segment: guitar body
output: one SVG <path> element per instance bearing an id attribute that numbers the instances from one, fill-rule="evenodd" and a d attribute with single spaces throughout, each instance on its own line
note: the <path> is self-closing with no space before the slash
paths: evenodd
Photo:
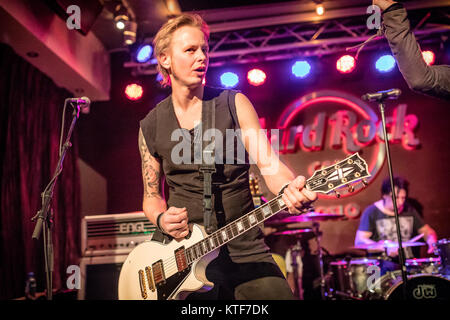
<path id="1" fill-rule="evenodd" d="M 156 300 L 183 299 L 193 291 L 207 291 L 215 285 L 207 279 L 205 273 L 207 265 L 218 256 L 220 247 L 262 223 L 267 219 L 286 208 L 282 195 L 278 196 L 228 224 L 220 229 L 208 235 L 201 226 L 195 224 L 190 225 L 191 231 L 189 238 L 178 241 L 174 240 L 167 244 L 162 244 L 155 241 L 148 241 L 139 245 L 129 254 L 122 267 L 119 279 L 119 299 L 138 300 Z M 370 176 L 366 162 L 356 153 L 343 160 L 328 167 L 315 171 L 312 177 L 307 180 L 305 186 L 309 190 L 326 194 L 343 186 L 350 187 L 349 183 L 362 179 L 363 185 L 368 185 L 364 178 Z M 259 189 L 255 188 L 253 196 L 259 193 Z"/>
<path id="2" fill-rule="evenodd" d="M 179 272 L 177 266 L 174 255 L 174 251 L 183 246 L 186 248 L 204 239 L 206 235 L 203 227 L 194 223 L 191 227 L 191 233 L 189 238 L 181 241 L 172 240 L 169 244 L 164 244 L 154 241 L 147 241 L 142 243 L 132 250 L 123 264 L 119 278 L 118 293 L 119 300 L 155 300 L 178 299 L 184 299 L 191 293 L 195 291 L 208 291 L 215 285 L 206 278 L 205 272 L 208 264 L 218 256 L 219 249 L 214 250 L 197 261 L 187 268 Z M 154 268 L 154 264 L 162 260 L 162 268 L 164 275 L 164 281 L 157 283 L 156 278 L 150 272 L 150 278 L 147 274 L 148 267 Z"/>

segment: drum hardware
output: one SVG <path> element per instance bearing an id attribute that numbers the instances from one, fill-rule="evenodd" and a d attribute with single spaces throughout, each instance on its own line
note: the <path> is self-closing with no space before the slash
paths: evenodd
<path id="1" fill-rule="evenodd" d="M 384 251 L 387 256 L 388 252 L 388 249 L 398 249 L 399 247 L 398 243 L 388 240 L 384 240 L 386 241 L 381 241 L 373 243 L 367 244 L 360 244 L 352 247 L 349 249 L 355 249 L 371 251 Z M 422 242 L 417 242 L 407 241 L 402 243 L 402 247 L 408 247 L 423 246 L 426 244 Z"/>
<path id="2" fill-rule="evenodd" d="M 353 275 L 351 267 L 351 262 L 352 258 L 351 257 L 347 255 L 345 258 L 347 269 L 347 275 L 349 279 L 352 279 L 352 275 Z M 353 292 L 355 291 L 354 285 L 353 281 L 349 281 L 350 287 L 350 291 Z"/>
<path id="3" fill-rule="evenodd" d="M 292 230 L 287 230 L 274 233 L 274 235 L 280 235 L 287 236 L 285 235 L 300 237 L 309 233 L 313 233 L 317 243 L 318 251 L 318 257 L 320 269 L 320 279 L 321 297 L 323 301 L 327 296 L 326 287 L 326 283 L 324 271 L 323 254 L 323 250 L 321 246 L 321 241 L 322 233 L 319 229 L 319 221 L 326 221 L 331 220 L 344 219 L 346 216 L 330 213 L 310 212 L 305 214 L 296 216 L 288 216 L 287 218 L 276 220 L 266 222 L 265 226 L 277 227 L 284 226 Z M 306 222 L 312 222 L 312 228 L 300 228 L 292 229 L 299 223 L 303 223 Z M 298 238 L 296 243 L 290 250 L 301 250 L 300 242 Z M 294 273 L 297 288 L 299 293 L 301 292 L 299 287 L 300 285 L 298 275 Z M 292 256 L 294 272 L 297 272 L 296 265 L 296 257 Z"/>
<path id="4" fill-rule="evenodd" d="M 319 229 L 319 222 L 315 221 L 313 223 L 313 230 L 317 244 L 318 248 L 318 256 L 320 268 L 320 278 L 321 296 L 322 300 L 325 300 L 326 295 L 325 288 L 326 283 L 325 282 L 324 270 L 323 263 L 323 259 L 321 243 L 322 232 Z"/>
<path id="5" fill-rule="evenodd" d="M 303 294 L 302 281 L 301 276 L 300 276 L 298 271 L 299 271 L 297 260 L 298 255 L 301 255 L 302 248 L 301 246 L 299 237 L 297 237 L 297 240 L 295 245 L 291 246 L 291 261 L 292 269 L 294 274 L 294 278 L 296 287 L 296 292 L 300 300 L 303 300 Z"/>
<path id="6" fill-rule="evenodd" d="M 302 237 L 304 234 L 313 232 L 312 229 L 308 228 L 303 228 L 305 229 L 295 229 L 282 231 L 276 232 L 272 235 L 276 235 L 293 236 Z"/>
<path id="7" fill-rule="evenodd" d="M 337 290 L 335 291 L 334 292 L 334 296 L 337 297 L 343 298 L 349 300 L 355 300 L 362 301 L 365 299 L 361 298 L 355 297 L 352 295 L 348 293 L 343 292 L 338 290 Z"/>
<path id="8" fill-rule="evenodd" d="M 298 255 L 301 255 L 302 247 L 300 241 L 306 234 L 311 234 L 313 231 L 309 228 L 305 228 L 301 229 L 285 230 L 283 231 L 275 232 L 274 235 L 283 236 L 292 236 L 296 238 L 296 243 L 289 247 L 291 255 L 291 264 L 294 276 L 295 286 L 295 292 L 300 300 L 303 300 L 303 295 L 302 280 L 299 274 L 299 267 L 297 261 Z"/>
<path id="9" fill-rule="evenodd" d="M 281 226 L 285 226 L 299 223 L 319 221 L 337 220 L 347 218 L 343 215 L 330 213 L 310 212 L 305 214 L 296 216 L 293 215 L 286 218 L 270 221 L 266 221 L 265 225 L 274 227 Z"/>
<path id="10" fill-rule="evenodd" d="M 360 300 L 364 298 L 368 289 L 368 284 L 369 278 L 372 273 L 371 267 L 380 265 L 379 259 L 359 258 L 353 258 L 348 255 L 345 259 L 331 262 L 329 266 L 328 279 L 328 298 L 333 299 L 341 298 L 348 299 Z"/>
<path id="11" fill-rule="evenodd" d="M 412 275 L 417 274 L 438 274 L 440 273 L 441 265 L 441 259 L 439 258 L 435 258 L 429 257 L 431 258 L 411 259 L 407 259 L 405 264 L 407 269 L 408 274 Z"/>
<path id="12" fill-rule="evenodd" d="M 445 238 L 438 241 L 434 245 L 435 250 L 434 250 L 436 255 L 440 257 L 440 261 L 441 265 L 439 271 L 442 274 L 448 277 L 450 277 L 450 239 L 445 239 Z"/>

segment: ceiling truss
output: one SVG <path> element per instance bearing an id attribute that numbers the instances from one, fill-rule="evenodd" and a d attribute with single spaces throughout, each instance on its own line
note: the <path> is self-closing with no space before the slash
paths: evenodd
<path id="1" fill-rule="evenodd" d="M 278 25 L 211 33 L 209 45 L 210 45 L 209 63 L 210 67 L 214 67 L 231 64 L 242 64 L 302 57 L 321 56 L 338 53 L 351 52 L 346 50 L 365 41 L 377 31 L 371 30 L 366 26 L 366 17 L 362 17 L 348 17 L 318 22 L 293 23 L 285 25 Z M 437 43 L 446 41 L 450 32 L 450 26 L 446 24 L 429 23 L 430 11 L 423 11 L 417 24 L 413 31 L 420 43 L 430 42 Z M 157 74 L 155 60 L 145 64 L 130 62 L 125 63 L 125 67 L 132 67 L 135 75 L 152 74 Z M 388 44 L 379 36 L 365 46 L 365 50 L 377 48 Z"/>

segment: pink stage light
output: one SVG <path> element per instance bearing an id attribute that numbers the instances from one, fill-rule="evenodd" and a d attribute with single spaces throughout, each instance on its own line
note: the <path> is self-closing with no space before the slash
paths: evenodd
<path id="1" fill-rule="evenodd" d="M 249 71 L 247 75 L 247 78 L 250 84 L 256 86 L 262 85 L 265 81 L 266 79 L 266 75 L 262 70 L 258 69 L 253 69 Z"/>
<path id="2" fill-rule="evenodd" d="M 339 72 L 344 73 L 350 73 L 354 70 L 356 65 L 354 57 L 353 57 L 349 55 L 344 55 L 337 60 L 336 67 Z"/>
<path id="3" fill-rule="evenodd" d="M 433 65 L 435 61 L 435 55 L 432 51 L 428 50 L 426 51 L 422 51 L 422 55 L 424 60 L 428 66 Z"/>
<path id="4" fill-rule="evenodd" d="M 140 99 L 143 95 L 143 87 L 135 83 L 134 83 L 126 86 L 125 91 L 125 93 L 128 99 L 135 101 Z"/>

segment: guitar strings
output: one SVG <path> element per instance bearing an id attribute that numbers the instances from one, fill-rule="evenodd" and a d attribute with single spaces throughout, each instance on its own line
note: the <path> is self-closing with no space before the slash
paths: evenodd
<path id="1" fill-rule="evenodd" d="M 239 232 L 235 235 L 232 228 L 232 225 L 238 222 L 243 222 L 243 220 L 252 214 L 260 209 L 260 207 L 251 211 L 245 215 L 226 226 L 218 230 L 206 238 L 202 240 L 202 241 L 207 242 L 211 237 L 217 241 L 213 243 L 216 247 L 210 250 L 205 246 L 200 245 L 201 241 L 191 246 L 185 249 L 185 255 L 187 250 L 194 250 L 194 256 L 200 253 L 200 256 L 193 259 L 190 262 L 186 255 L 186 262 L 190 264 L 201 258 L 205 255 L 220 247 L 230 241 L 261 223 L 268 218 L 263 217 L 262 221 L 253 225 L 248 221 L 250 228 L 245 228 L 244 222 L 244 227 L 243 232 Z M 178 267 L 176 259 L 176 256 L 172 256 L 162 261 L 164 270 L 168 273 L 175 272 L 175 274 L 178 270 Z M 221 245 L 218 237 L 221 232 L 225 232 L 228 238 L 225 240 L 221 237 L 223 241 Z M 280 197 L 276 197 L 265 204 L 265 206 L 269 206 L 276 201 Z M 287 206 L 285 205 L 279 207 L 281 208 L 277 212 L 282 210 Z M 202 247 L 203 251 L 199 249 L 194 249 L 195 246 Z M 229 233 L 231 233 L 232 237 L 229 237 Z M 273 212 L 270 213 L 273 215 Z M 215 244 L 218 243 L 219 245 Z"/>
<path id="2" fill-rule="evenodd" d="M 273 215 L 272 204 L 277 203 L 279 210 L 276 210 L 275 214 L 287 207 L 286 204 L 280 205 L 278 201 L 283 196 L 279 195 L 258 208 L 256 208 L 228 225 L 218 230 L 209 236 L 193 245 L 185 249 L 184 256 L 188 265 L 198 260 L 207 254 L 227 243 L 240 235 L 262 223 L 268 218 Z M 176 259 L 176 254 L 162 261 L 163 271 L 167 271 L 167 273 L 176 272 L 178 271 L 178 265 Z M 271 209 L 270 215 L 266 216 L 262 211 L 262 221 L 259 221 L 253 225 L 250 223 L 249 216 L 260 209 L 265 206 L 269 207 Z M 243 226 L 243 230 L 241 233 L 237 227 L 237 234 L 235 235 L 233 231 L 233 225 L 239 222 L 242 222 Z M 210 239 L 214 239 L 212 249 L 208 249 L 206 245 L 201 245 L 202 242 L 208 242 Z M 186 254 L 187 250 L 192 250 L 194 259 L 190 260 Z M 227 239 L 220 238 L 223 242 L 219 242 L 219 234 L 225 232 Z M 243 222 L 246 217 L 249 227 L 245 229 L 245 223 Z M 194 246 L 200 247 L 197 250 Z M 201 254 L 197 257 L 197 253 Z M 233 235 L 230 238 L 229 234 Z"/>

